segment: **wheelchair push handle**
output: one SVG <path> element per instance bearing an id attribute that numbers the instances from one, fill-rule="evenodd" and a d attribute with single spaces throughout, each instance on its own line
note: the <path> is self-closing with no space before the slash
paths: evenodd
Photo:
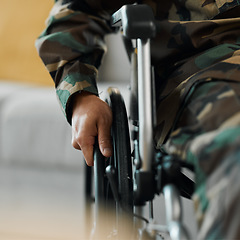
<path id="1" fill-rule="evenodd" d="M 125 5 L 112 15 L 111 21 L 114 26 L 121 26 L 123 31 L 123 36 L 129 39 L 137 39 L 137 61 L 138 65 L 137 72 L 138 96 L 142 96 L 138 100 L 138 111 L 139 133 L 139 155 L 141 162 L 141 171 L 147 172 L 151 172 L 152 159 L 153 151 L 153 116 L 152 109 L 153 105 L 152 88 L 152 72 L 150 52 L 150 39 L 154 37 L 156 33 L 156 27 L 154 15 L 152 10 L 150 6 L 143 4 L 137 5 Z"/>
<path id="2" fill-rule="evenodd" d="M 154 15 L 152 10 L 148 5 L 142 4 L 140 5 L 125 5 L 122 7 L 112 15 L 111 20 L 111 25 L 114 26 L 118 26 L 116 27 L 122 26 L 124 36 L 130 39 L 148 39 L 154 37 L 156 33 L 156 29 Z"/>

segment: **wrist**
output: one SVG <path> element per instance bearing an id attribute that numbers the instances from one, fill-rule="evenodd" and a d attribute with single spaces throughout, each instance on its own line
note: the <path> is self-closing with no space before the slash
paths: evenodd
<path id="1" fill-rule="evenodd" d="M 82 104 L 84 103 L 82 102 L 88 102 L 84 100 L 89 96 L 94 96 L 98 97 L 94 94 L 86 91 L 79 91 L 70 96 L 70 97 L 68 101 L 67 110 L 67 117 L 68 121 L 72 126 L 72 119 L 74 110 Z"/>

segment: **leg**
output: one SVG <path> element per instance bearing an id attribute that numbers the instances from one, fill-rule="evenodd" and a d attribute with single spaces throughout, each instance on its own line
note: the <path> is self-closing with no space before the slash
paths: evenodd
<path id="1" fill-rule="evenodd" d="M 196 209 L 196 214 L 199 225 L 199 239 L 233 239 L 240 238 L 240 220 L 238 203 L 240 199 L 240 189 L 239 185 L 240 179 L 240 90 L 240 83 L 235 82 L 219 81 L 214 81 L 199 83 L 192 92 L 174 130 L 170 136 L 164 147 L 171 154 L 175 154 L 187 161 L 194 164 L 196 172 L 196 188 L 193 197 Z"/>

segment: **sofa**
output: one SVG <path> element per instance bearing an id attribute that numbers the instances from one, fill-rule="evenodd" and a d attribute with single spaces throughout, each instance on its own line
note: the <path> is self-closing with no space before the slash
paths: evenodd
<path id="1" fill-rule="evenodd" d="M 85 212 L 84 186 L 85 164 L 82 153 L 71 146 L 71 126 L 68 124 L 61 111 L 53 87 L 41 87 L 28 84 L 22 84 L 6 81 L 0 81 L 0 214 L 0 239 L 76 239 L 86 239 L 83 234 L 85 227 L 83 219 Z M 102 92 L 108 87 L 109 83 L 103 83 L 99 85 L 99 91 Z M 125 84 L 118 84 L 123 92 L 127 93 Z"/>

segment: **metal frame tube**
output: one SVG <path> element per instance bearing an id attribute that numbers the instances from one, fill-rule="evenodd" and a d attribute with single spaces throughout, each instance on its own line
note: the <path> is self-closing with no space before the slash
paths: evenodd
<path id="1" fill-rule="evenodd" d="M 152 98 L 151 91 L 152 93 L 151 67 L 150 44 L 150 39 L 147 40 L 137 39 L 138 61 L 138 87 L 139 117 L 139 149 L 140 157 L 142 165 L 141 170 L 144 171 L 151 171 L 151 163 L 153 151 L 153 130 L 152 107 Z"/>
<path id="2" fill-rule="evenodd" d="M 182 207 L 180 195 L 178 190 L 175 185 L 170 184 L 168 185 L 167 185 L 163 188 L 163 192 L 165 200 L 166 215 L 166 219 L 169 233 L 172 240 L 186 240 L 190 239 L 189 233 L 188 232 L 182 222 Z"/>

